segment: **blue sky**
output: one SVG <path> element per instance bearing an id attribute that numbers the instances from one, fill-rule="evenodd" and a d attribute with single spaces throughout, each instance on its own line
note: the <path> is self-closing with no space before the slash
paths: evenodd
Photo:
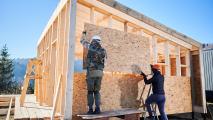
<path id="1" fill-rule="evenodd" d="M 7 44 L 12 58 L 21 58 L 36 57 L 36 49 L 37 41 L 41 34 L 51 15 L 58 4 L 59 0 L 1 0 L 0 3 L 0 48 L 6 43 Z M 213 43 L 213 0 L 117 0 L 127 6 L 136 10 L 156 20 L 161 23 L 166 25 L 199 41 L 203 43 Z"/>

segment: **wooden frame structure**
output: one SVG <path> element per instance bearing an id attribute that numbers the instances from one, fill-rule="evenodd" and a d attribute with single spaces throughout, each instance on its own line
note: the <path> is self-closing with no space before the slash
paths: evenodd
<path id="1" fill-rule="evenodd" d="M 175 76 L 179 77 L 184 76 L 191 78 L 192 84 L 191 83 L 192 89 L 191 93 L 193 100 L 192 111 L 201 112 L 206 112 L 206 104 L 204 90 L 203 68 L 202 64 L 201 45 L 200 43 L 186 36 L 151 19 L 113 0 L 61 0 L 48 23 L 43 32 L 38 42 L 37 51 L 37 59 L 42 61 L 41 71 L 43 71 L 42 78 L 35 83 L 35 90 L 36 100 L 42 105 L 53 106 L 57 113 L 63 114 L 65 119 L 71 119 L 72 117 L 73 92 L 74 62 L 75 59 L 83 59 L 82 57 L 83 49 L 79 42 L 80 40 L 81 34 L 84 29 L 84 24 L 89 23 L 118 30 L 143 36 L 148 38 L 151 44 L 150 46 L 152 62 L 150 63 L 157 63 L 161 65 L 161 70 L 165 76 Z M 193 101 L 198 97 L 202 98 L 199 102 Z M 194 90 L 195 86 L 197 91 L 200 91 L 198 95 Z M 193 64 L 195 58 L 197 61 L 197 65 Z M 53 97 L 56 96 L 57 100 Z M 195 84 L 199 82 L 199 85 Z M 39 93 L 43 93 L 40 96 Z M 52 115 L 54 117 L 54 111 Z"/>

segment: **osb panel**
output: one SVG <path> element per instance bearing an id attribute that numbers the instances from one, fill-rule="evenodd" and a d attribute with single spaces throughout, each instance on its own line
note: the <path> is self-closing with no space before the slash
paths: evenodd
<path id="1" fill-rule="evenodd" d="M 181 113 L 188 112 L 192 112 L 191 88 L 190 78 L 188 77 L 179 77 L 174 76 L 170 77 L 165 77 L 165 86 L 164 84 L 166 95 L 166 111 L 168 114 Z"/>
<path id="2" fill-rule="evenodd" d="M 85 24 L 85 29 L 87 33 L 86 38 L 87 40 L 91 40 L 91 39 L 94 35 L 98 35 L 101 37 L 102 41 L 102 46 L 106 49 L 107 53 L 107 58 L 105 68 L 104 70 L 106 71 L 119 72 L 132 73 L 132 66 L 138 65 L 144 72 L 150 73 L 150 49 L 149 40 L 145 37 L 140 36 L 133 34 L 127 33 L 113 29 L 101 27 L 89 24 Z M 86 58 L 86 53 L 85 51 L 84 58 L 84 63 Z"/>
<path id="3" fill-rule="evenodd" d="M 144 87 L 144 82 L 140 76 L 130 75 L 132 74 L 128 74 L 106 73 L 105 71 L 104 76 L 102 81 L 101 96 L 101 107 L 103 111 L 110 110 L 114 110 L 124 108 L 138 108 L 139 104 L 138 100 L 142 91 L 143 85 Z M 188 77 L 166 77 L 165 80 L 166 103 L 166 110 L 167 114 L 190 112 L 192 111 L 191 97 L 191 93 L 190 80 Z M 74 78 L 74 83 L 73 106 L 73 115 L 86 113 L 87 109 L 87 91 L 86 87 L 85 74 L 83 73 L 75 73 Z M 147 86 L 143 97 L 145 100 L 149 86 Z"/>
<path id="4" fill-rule="evenodd" d="M 101 107 L 102 111 L 113 110 L 124 108 L 138 108 L 139 104 L 139 102 L 137 102 L 139 94 L 141 93 L 142 88 L 143 84 L 142 77 L 129 74 L 107 73 L 105 72 L 102 80 L 101 93 Z M 74 84 L 73 103 L 73 115 L 85 113 L 87 110 L 87 91 L 85 77 L 85 73 L 75 73 L 74 78 Z M 147 86 L 147 90 L 148 92 L 148 88 Z"/>

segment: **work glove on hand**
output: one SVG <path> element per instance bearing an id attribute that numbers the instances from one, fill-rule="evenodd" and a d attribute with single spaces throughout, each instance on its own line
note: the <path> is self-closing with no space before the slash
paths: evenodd
<path id="1" fill-rule="evenodd" d="M 86 41 L 86 31 L 83 31 L 82 34 L 80 41 L 82 43 L 84 41 Z"/>
<path id="2" fill-rule="evenodd" d="M 146 74 L 141 71 L 140 75 L 143 75 L 141 76 L 146 77 Z"/>

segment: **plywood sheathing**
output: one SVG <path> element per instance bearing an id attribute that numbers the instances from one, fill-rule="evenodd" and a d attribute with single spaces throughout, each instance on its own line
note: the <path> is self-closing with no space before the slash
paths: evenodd
<path id="1" fill-rule="evenodd" d="M 130 107 L 131 108 L 138 108 L 139 104 L 138 100 L 142 91 L 143 86 L 144 82 L 140 76 L 138 76 L 131 74 L 122 74 L 104 73 L 104 76 L 102 81 L 101 92 L 101 107 L 103 111 L 109 110 L 113 110 Z M 166 103 L 166 112 L 169 114 L 175 114 L 179 113 L 190 112 L 192 111 L 191 94 L 190 80 L 189 77 L 165 77 L 165 81 Z M 87 90 L 85 76 L 87 75 L 84 73 L 75 73 L 74 82 L 73 106 L 73 115 L 86 113 L 87 109 Z M 143 97 L 145 99 L 147 94 L 148 88 L 147 86 L 145 93 Z"/>
<path id="2" fill-rule="evenodd" d="M 150 74 L 150 53 L 149 44 L 150 44 L 148 39 L 144 37 L 129 33 L 127 33 L 113 29 L 101 27 L 98 27 L 94 25 L 89 24 L 85 24 L 85 29 L 87 33 L 86 38 L 87 40 L 91 40 L 91 39 L 94 35 L 98 35 L 101 37 L 102 41 L 102 46 L 106 49 L 107 55 L 107 57 L 104 70 L 106 71 L 117 72 L 121 72 L 130 73 L 134 72 L 133 68 L 134 66 L 138 67 L 137 66 L 145 72 Z M 84 63 L 86 60 L 86 52 L 84 55 Z"/>

